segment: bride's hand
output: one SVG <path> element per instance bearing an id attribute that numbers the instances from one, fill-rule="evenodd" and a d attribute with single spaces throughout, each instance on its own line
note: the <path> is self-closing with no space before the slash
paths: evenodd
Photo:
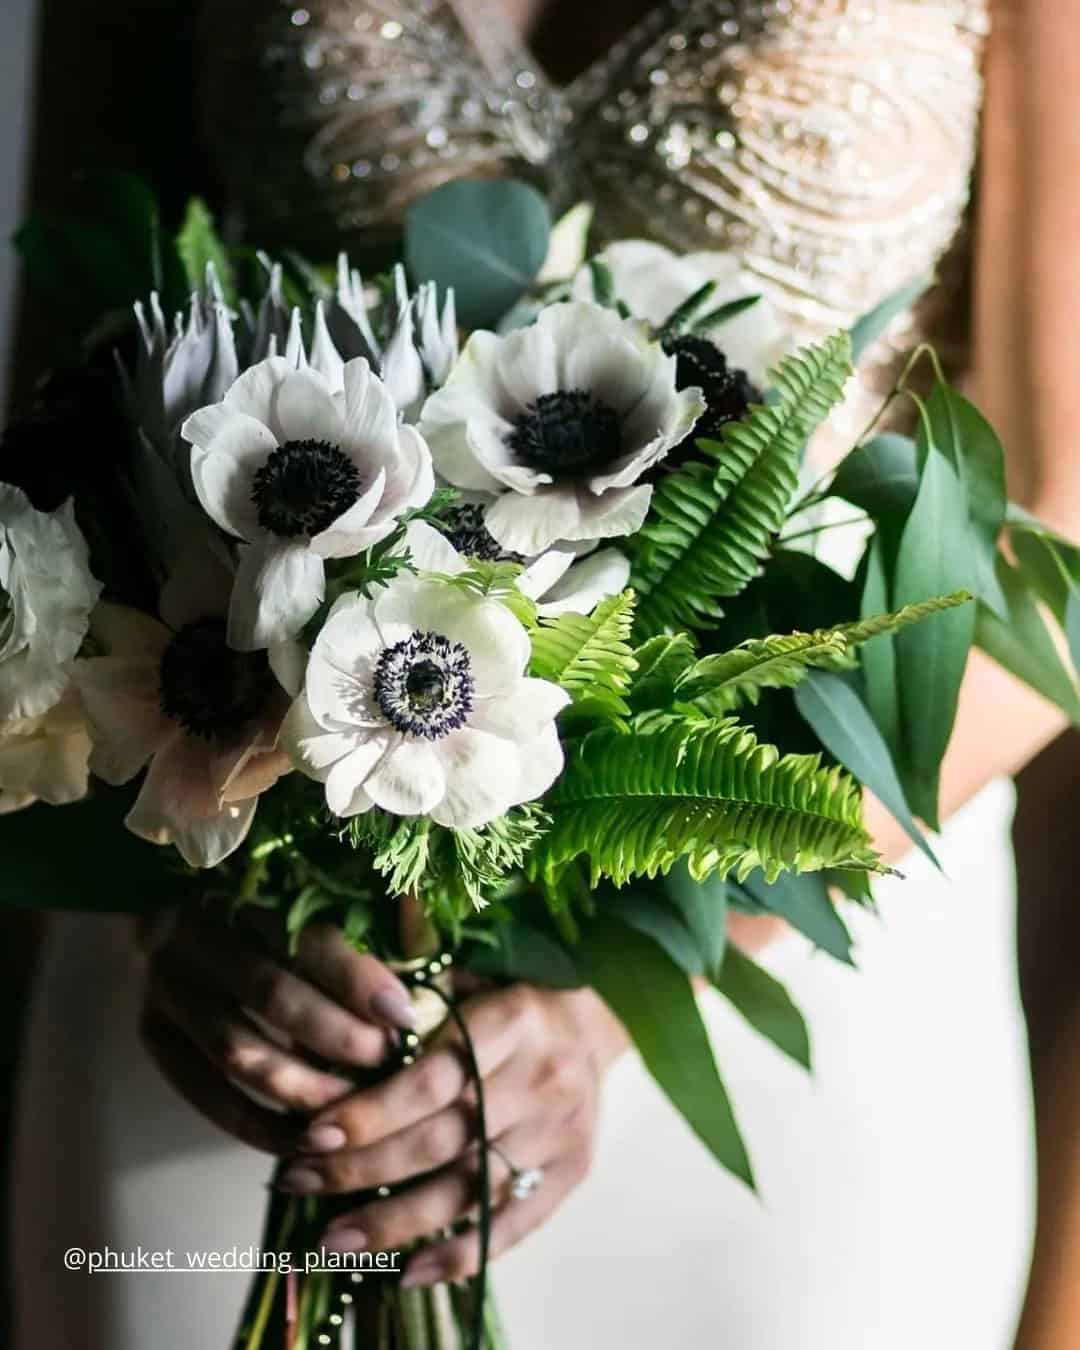
<path id="1" fill-rule="evenodd" d="M 389 1029 L 410 1027 L 413 1019 L 408 993 L 395 976 L 373 957 L 357 954 L 332 925 L 315 923 L 304 931 L 297 954 L 286 962 L 247 921 L 227 925 L 202 912 L 183 911 L 169 932 L 148 943 L 149 961 L 140 1033 L 161 1071 L 197 1110 L 240 1141 L 275 1154 L 292 1153 L 309 1117 L 349 1093 L 353 1085 L 346 1077 L 311 1063 L 312 1053 L 332 1065 L 373 1066 L 383 1060 L 391 1045 Z M 257 1105 L 249 1091 L 270 1105 Z"/>
<path id="2" fill-rule="evenodd" d="M 461 1005 L 483 1079 L 488 1136 L 518 1169 L 544 1168 L 543 1184 L 526 1198 L 511 1198 L 509 1169 L 493 1149 L 488 1154 L 494 1212 L 490 1253 L 499 1255 L 544 1221 L 586 1174 L 591 1159 L 600 1085 L 605 1070 L 628 1042 L 621 1026 L 593 991 L 547 992 L 523 984 L 476 995 Z M 349 1192 L 434 1173 L 398 1196 L 375 1200 L 336 1218 L 321 1241 L 329 1250 L 391 1250 L 434 1233 L 475 1211 L 477 1200 L 476 1110 L 460 1040 L 449 1023 L 416 1063 L 375 1087 L 355 1094 L 317 1116 L 307 1140 L 309 1152 L 295 1161 L 279 1180 L 280 1187 L 301 1194 Z M 409 1265 L 404 1282 L 419 1285 L 461 1279 L 477 1269 L 479 1245 L 475 1229 L 424 1248 Z"/>

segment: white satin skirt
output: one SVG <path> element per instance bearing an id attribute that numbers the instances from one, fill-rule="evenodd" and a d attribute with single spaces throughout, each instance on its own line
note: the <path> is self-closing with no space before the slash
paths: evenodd
<path id="1" fill-rule="evenodd" d="M 1013 866 L 1008 841 L 1013 789 L 995 783 L 951 823 L 938 849 L 946 877 L 915 854 L 904 863 L 906 878 L 879 886 L 880 916 L 854 915 L 859 969 L 846 969 L 790 937 L 766 958 L 809 1018 L 816 1065 L 808 1076 L 750 1030 L 717 996 L 703 1003 L 718 1058 L 754 1158 L 761 1194 L 753 1196 L 717 1168 L 632 1055 L 611 1072 L 595 1170 L 554 1219 L 496 1266 L 496 1286 L 514 1350 L 911 1350 L 1009 1350 L 1022 1297 L 1033 1228 L 1033 1136 L 1025 1041 L 1015 979 Z M 16 1350 L 227 1350 L 248 1277 L 229 1273 L 87 1273 L 63 1268 L 67 1249 L 240 1251 L 259 1241 L 269 1161 L 225 1139 L 172 1094 L 136 1042 L 137 977 L 122 922 L 70 916 L 54 924 L 31 1009 L 19 1096 L 14 1178 Z"/>

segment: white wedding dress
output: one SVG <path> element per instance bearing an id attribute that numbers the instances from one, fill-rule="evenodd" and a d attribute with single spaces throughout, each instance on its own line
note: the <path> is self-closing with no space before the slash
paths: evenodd
<path id="1" fill-rule="evenodd" d="M 809 1077 L 749 1030 L 719 998 L 703 997 L 717 1055 L 755 1158 L 758 1199 L 718 1169 L 631 1055 L 611 1072 L 595 1166 L 588 1180 L 543 1230 L 498 1264 L 496 1281 L 514 1350 L 707 1350 L 1008 1350 L 1022 1295 L 1032 1234 L 1033 1148 L 1025 1040 L 1016 986 L 1010 786 L 993 783 L 948 825 L 938 849 L 944 876 L 916 854 L 902 864 L 908 878 L 879 884 L 880 917 L 855 913 L 859 970 L 842 967 L 791 936 L 767 955 L 810 1020 L 817 1067 Z M 576 126 L 589 153 L 577 167 L 611 235 L 650 234 L 680 248 L 734 248 L 801 337 L 844 323 L 943 255 L 962 219 L 974 146 L 983 0 L 665 0 L 639 32 L 563 97 L 548 89 L 492 0 L 311 0 L 294 11 L 257 0 L 219 0 L 210 6 L 239 50 L 216 54 L 231 76 L 214 119 L 229 180 L 260 220 L 345 231 L 379 226 L 379 188 L 524 155 L 538 162 L 549 126 Z M 247 1276 L 64 1272 L 65 1249 L 241 1251 L 258 1242 L 269 1161 L 225 1139 L 173 1095 L 137 1043 L 138 977 L 124 921 L 68 916 L 54 922 L 30 1013 L 19 1097 L 15 1171 L 16 1350 L 215 1350 L 228 1344 Z M 273 102 L 243 84 L 279 80 L 288 116 L 262 140 L 252 124 Z M 397 149 L 376 159 L 364 141 L 389 135 Z M 264 44 L 267 60 L 251 61 L 251 42 Z M 281 173 L 265 172 L 269 144 Z"/>

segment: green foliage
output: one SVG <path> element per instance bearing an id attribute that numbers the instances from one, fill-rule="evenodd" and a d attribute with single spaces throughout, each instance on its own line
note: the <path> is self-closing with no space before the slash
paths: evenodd
<path id="1" fill-rule="evenodd" d="M 633 655 L 637 667 L 629 697 L 631 706 L 636 713 L 655 708 L 668 708 L 673 699 L 677 680 L 696 658 L 693 639 L 686 633 L 657 635 L 635 649 Z"/>
<path id="2" fill-rule="evenodd" d="M 1022 572 L 998 558 L 998 577 L 1007 601 L 1007 619 L 1003 621 L 989 606 L 980 604 L 976 618 L 975 639 L 977 645 L 1007 670 L 1024 681 L 1044 697 L 1065 711 L 1074 723 L 1080 723 L 1080 703 L 1074 674 L 1064 666 L 1038 607 L 1038 592 L 1032 589 Z"/>
<path id="3" fill-rule="evenodd" d="M 933 273 L 924 273 L 890 295 L 863 316 L 853 325 L 850 335 L 853 360 L 857 362 L 869 347 L 886 332 L 893 320 L 911 308 L 934 283 L 935 279 Z"/>
<path id="4" fill-rule="evenodd" d="M 965 591 L 906 606 L 898 612 L 874 615 L 858 621 L 808 633 L 798 633 L 748 640 L 728 652 L 704 657 L 685 669 L 675 682 L 675 694 L 685 700 L 700 700 L 712 716 L 719 716 L 747 702 L 756 703 L 763 689 L 791 688 L 802 683 L 811 669 L 838 670 L 854 668 L 856 647 L 872 639 L 899 630 L 972 599 Z"/>
<path id="5" fill-rule="evenodd" d="M 843 460 L 829 488 L 829 494 L 843 499 L 875 516 L 891 516 L 906 517 L 917 494 L 919 483 L 919 468 L 915 442 L 908 437 L 886 431 L 855 447 Z"/>
<path id="6" fill-rule="evenodd" d="M 478 829 L 449 829 L 436 825 L 427 817 L 397 817 L 376 809 L 350 820 L 346 833 L 354 847 L 370 853 L 374 870 L 385 879 L 387 891 L 395 895 L 414 894 L 433 917 L 455 927 L 470 912 L 484 907 L 525 864 L 525 860 L 544 831 L 548 818 L 538 806 L 532 804 L 518 807 Z"/>
<path id="7" fill-rule="evenodd" d="M 129 323 L 132 303 L 157 289 L 167 310 L 181 305 L 186 297 L 183 270 L 172 246 L 164 240 L 157 198 L 144 181 L 130 174 L 109 172 L 83 176 L 61 210 L 35 210 L 13 236 L 28 284 L 50 304 L 54 360 L 76 359 L 82 339 L 93 330 L 102 331 L 105 317 L 118 314 Z"/>
<path id="8" fill-rule="evenodd" d="M 567 613 L 552 619 L 541 619 L 532 632 L 532 675 L 558 684 L 572 695 L 573 705 L 563 720 L 581 717 L 620 722 L 631 714 L 626 699 L 637 664 L 629 644 L 634 612 L 634 594 L 628 591 L 602 601 L 590 616 Z"/>
<path id="9" fill-rule="evenodd" d="M 406 213 L 404 247 L 407 267 L 414 282 L 436 281 L 441 287 L 454 289 L 458 316 L 464 328 L 493 327 L 526 292 L 542 268 L 547 255 L 551 231 L 551 215 L 546 201 L 534 188 L 522 182 L 504 178 L 487 179 L 461 179 L 444 185 L 413 204 Z"/>
<path id="10" fill-rule="evenodd" d="M 237 294 L 234 273 L 227 249 L 217 234 L 214 219 L 204 202 L 193 197 L 188 204 L 184 220 L 176 240 L 177 250 L 184 267 L 189 287 L 193 292 L 203 287 L 208 267 L 212 265 L 226 303 L 236 304 Z"/>
<path id="11" fill-rule="evenodd" d="M 130 789 L 108 789 L 96 786 L 93 797 L 59 808 L 40 803 L 21 811 L 0 816 L 0 854 L 3 858 L 3 883 L 0 906 L 32 909 L 138 913 L 184 897 L 193 875 L 173 850 L 155 846 L 130 833 L 122 824 L 135 796 Z"/>
<path id="12" fill-rule="evenodd" d="M 914 811 L 934 829 L 938 828 L 938 789 L 941 763 L 952 732 L 959 692 L 972 640 L 975 618 L 974 607 L 964 606 L 938 614 L 899 633 L 895 641 L 902 741 L 897 760 L 906 795 Z M 901 536 L 892 581 L 892 606 L 899 607 L 963 589 L 972 578 L 972 560 L 977 546 L 970 523 L 968 496 L 947 454 L 939 450 L 929 419 L 923 418 L 918 436 L 923 466 L 919 491 Z"/>
<path id="13" fill-rule="evenodd" d="M 782 874 L 769 883 L 760 871 L 755 871 L 740 884 L 729 887 L 729 902 L 732 907 L 753 915 L 772 915 L 781 918 L 815 945 L 842 963 L 852 965 L 852 939 L 830 896 L 828 888 L 841 873 L 831 870 L 827 872 L 817 872 L 800 875 Z"/>
<path id="14" fill-rule="evenodd" d="M 841 676 L 824 670 L 811 673 L 795 692 L 796 706 L 823 746 L 866 787 L 873 793 L 936 866 L 938 862 L 912 816 L 888 746 L 855 688 Z"/>
<path id="15" fill-rule="evenodd" d="M 714 984 L 752 1027 L 797 1063 L 808 1070 L 811 1066 L 810 1038 L 805 1020 L 781 983 L 741 952 L 736 945 L 728 944 L 721 967 L 714 977 Z"/>
<path id="16" fill-rule="evenodd" d="M 628 1031 L 651 1075 L 718 1161 L 750 1187 L 754 1186 L 752 1169 L 726 1089 L 720 1077 L 690 981 L 683 970 L 653 938 L 604 914 L 585 934 L 577 956 L 591 984 L 605 1000 Z"/>
<path id="17" fill-rule="evenodd" d="M 517 583 L 522 571 L 522 564 L 505 561 L 488 561 L 472 559 L 468 570 L 440 578 L 449 584 L 482 597 L 498 600 L 506 606 L 525 627 L 530 628 L 536 623 L 536 604 L 520 590 Z"/>
<path id="18" fill-rule="evenodd" d="M 802 450 L 809 436 L 841 398 L 851 367 L 847 335 L 838 335 L 785 359 L 775 373 L 771 403 L 753 409 L 744 419 L 723 428 L 722 441 L 698 441 L 702 460 L 691 461 L 663 479 L 655 489 L 649 522 L 629 542 L 632 565 L 631 584 L 639 594 L 638 629 L 643 638 L 671 629 L 702 627 L 716 620 L 721 599 L 737 595 L 758 572 L 783 522 L 795 487 Z"/>
<path id="19" fill-rule="evenodd" d="M 780 756 L 774 747 L 758 743 L 753 734 L 732 719 L 712 722 L 671 717 L 658 720 L 653 730 L 624 733 L 602 728 L 570 747 L 565 771 L 544 800 L 554 823 L 528 861 L 530 874 L 552 883 L 565 865 L 583 854 L 588 858 L 594 884 L 606 875 L 619 886 L 634 876 L 656 876 L 684 857 L 696 878 L 733 871 L 741 877 L 760 866 L 771 879 L 788 867 L 799 871 L 828 867 L 875 867 L 877 863 L 862 823 L 859 787 L 838 769 L 822 769 L 819 756 Z"/>

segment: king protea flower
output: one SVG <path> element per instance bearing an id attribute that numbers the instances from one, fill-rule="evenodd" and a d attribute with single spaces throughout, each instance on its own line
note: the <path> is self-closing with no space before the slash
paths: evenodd
<path id="1" fill-rule="evenodd" d="M 688 436 L 705 405 L 699 389 L 677 390 L 675 361 L 642 325 L 598 305 L 579 301 L 548 306 L 531 326 L 502 336 L 474 332 L 445 384 L 427 400 L 419 423 L 441 476 L 455 486 L 494 497 L 484 516 L 485 527 L 504 550 L 532 558 L 559 542 L 591 542 L 635 533 L 644 522 L 653 489 L 641 478 Z"/>
<path id="2" fill-rule="evenodd" d="M 124 784 L 150 765 L 126 824 L 136 834 L 156 844 L 174 844 L 189 865 L 206 868 L 216 866 L 245 840 L 260 794 L 290 768 L 287 758 L 274 746 L 290 698 L 274 671 L 287 669 L 286 652 L 239 652 L 227 645 L 225 613 L 232 581 L 228 564 L 208 544 L 189 551 L 161 596 L 161 620 L 121 606 L 101 605 L 94 614 L 92 632 L 108 654 L 76 662 L 73 673 L 92 732 L 91 770 L 109 784 Z"/>
<path id="3" fill-rule="evenodd" d="M 352 593 L 337 601 L 313 648 L 302 693 L 289 712 L 280 740 L 298 769 L 324 784 L 327 804 L 334 814 L 346 818 L 376 807 L 401 816 L 429 815 L 437 824 L 458 828 L 482 826 L 515 805 L 541 797 L 562 770 L 563 754 L 554 719 L 570 700 L 558 685 L 525 676 L 531 650 L 527 632 L 502 603 L 443 581 L 399 575 L 373 599 Z"/>
<path id="4" fill-rule="evenodd" d="M 485 530 L 482 504 L 465 503 L 451 507 L 438 528 L 419 520 L 408 523 L 403 543 L 418 571 L 454 576 L 466 572 L 474 561 L 514 560 L 524 565 L 516 583 L 523 594 L 536 602 L 539 617 L 555 617 L 566 612 L 588 615 L 601 600 L 621 592 L 628 582 L 630 567 L 628 560 L 616 550 L 609 547 L 583 557 L 569 549 L 553 548 L 531 560 L 506 555 Z"/>
<path id="5" fill-rule="evenodd" d="M 200 502 L 215 523 L 243 543 L 228 619 L 229 644 L 249 652 L 294 637 L 315 613 L 324 596 L 326 559 L 353 557 L 389 536 L 403 512 L 427 503 L 434 486 L 430 453 L 415 428 L 399 425 L 397 409 L 386 387 L 362 358 L 343 366 L 343 393 L 334 394 L 324 378 L 311 369 L 293 369 L 284 357 L 271 357 L 242 374 L 219 403 L 199 410 L 185 421 L 181 434 L 192 444 L 191 473 Z"/>
<path id="6" fill-rule="evenodd" d="M 23 490 L 0 482 L 0 720 L 37 718 L 58 702 L 69 686 L 68 668 L 88 632 L 89 617 L 102 588 L 90 572 L 86 543 L 77 525 L 70 500 L 50 514 L 35 510 Z"/>

